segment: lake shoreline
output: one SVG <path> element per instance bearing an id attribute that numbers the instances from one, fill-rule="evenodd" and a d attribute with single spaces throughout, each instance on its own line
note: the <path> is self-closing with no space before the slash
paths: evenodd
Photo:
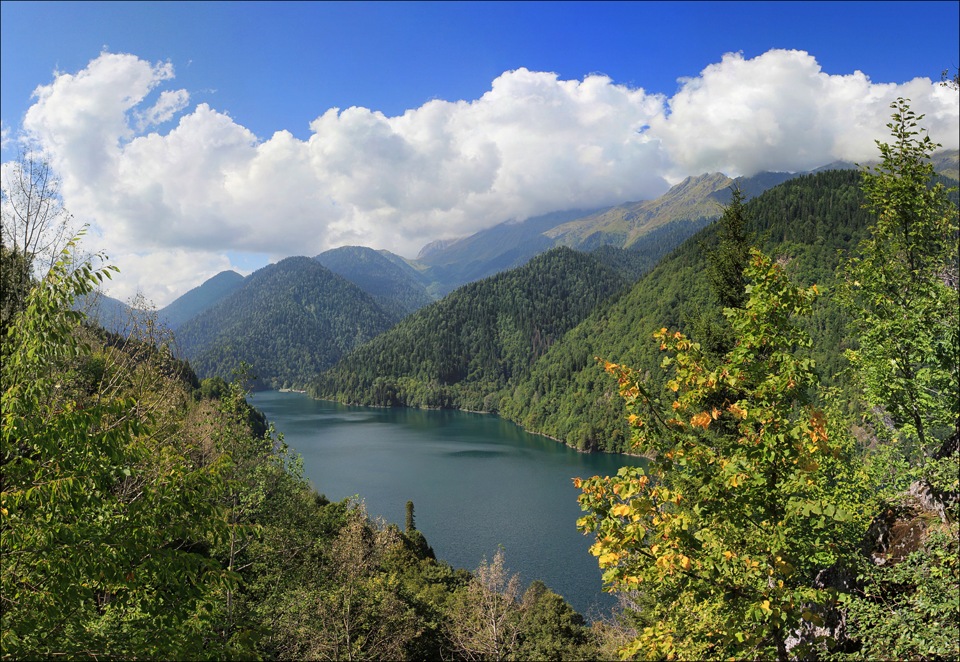
<path id="1" fill-rule="evenodd" d="M 509 422 L 524 430 L 528 434 L 544 437 L 576 452 L 588 455 L 601 455 L 622 456 L 634 458 L 651 459 L 645 455 L 636 453 L 618 452 L 613 453 L 602 451 L 581 449 L 569 444 L 562 439 L 540 432 L 531 431 L 515 421 L 502 417 L 496 412 L 449 407 L 416 407 L 405 405 L 398 406 L 392 405 L 371 405 L 352 402 L 343 402 L 327 398 L 314 397 L 306 392 L 290 389 L 286 390 L 280 389 L 279 392 L 293 392 L 305 394 L 313 400 L 338 404 L 351 407 L 364 407 L 376 409 L 407 409 L 425 411 L 453 411 L 490 416 Z"/>
<path id="2" fill-rule="evenodd" d="M 360 494 L 371 517 L 383 517 L 387 522 L 403 523 L 405 502 L 415 502 L 418 526 L 441 559 L 457 568 L 474 570 L 483 558 L 489 559 L 501 545 L 506 551 L 506 565 L 526 583 L 539 578 L 587 618 L 608 614 L 616 599 L 602 591 L 601 571 L 589 550 L 593 537 L 581 535 L 575 523 L 583 515 L 572 480 L 576 476 L 613 475 L 623 466 L 639 466 L 638 459 L 619 454 L 583 453 L 544 435 L 532 434 L 504 418 L 459 410 L 350 406 L 293 392 L 261 391 L 251 397 L 251 404 L 261 410 L 303 461 L 304 475 L 318 491 L 334 501 Z"/>

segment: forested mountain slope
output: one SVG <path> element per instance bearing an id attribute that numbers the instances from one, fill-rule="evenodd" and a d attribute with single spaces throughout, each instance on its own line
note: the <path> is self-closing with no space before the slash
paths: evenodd
<path id="1" fill-rule="evenodd" d="M 203 283 L 187 292 L 160 310 L 159 315 L 160 320 L 174 330 L 192 318 L 211 307 L 227 296 L 241 287 L 244 281 L 244 277 L 235 271 L 224 271 L 214 276 Z"/>
<path id="2" fill-rule="evenodd" d="M 243 362 L 250 364 L 259 384 L 278 387 L 303 384 L 311 376 L 330 366 L 351 349 L 383 332 L 396 322 L 397 318 L 387 313 L 367 294 L 355 285 L 330 271 L 311 258 L 294 256 L 263 268 L 247 278 L 240 289 L 183 325 L 176 334 L 179 346 L 200 376 L 227 376 Z"/>
<path id="3" fill-rule="evenodd" d="M 322 265 L 353 283 L 372 296 L 384 309 L 400 318 L 433 302 L 434 298 L 429 295 L 423 278 L 415 269 L 398 256 L 360 246 L 346 246 L 324 252 L 314 258 Z"/>
<path id="4" fill-rule="evenodd" d="M 440 301 L 417 312 L 380 337 L 359 348 L 314 382 L 309 391 L 315 396 L 368 405 L 399 405 L 491 410 L 496 408 L 496 394 L 506 385 L 525 375 L 537 357 L 592 310 L 598 303 L 624 286 L 625 280 L 591 256 L 560 247 L 535 258 L 522 267 L 460 288 Z"/>
<path id="5" fill-rule="evenodd" d="M 715 244 L 717 228 L 714 224 L 691 238 L 654 268 L 629 291 L 601 307 L 547 351 L 532 368 L 529 375 L 499 400 L 500 414 L 523 425 L 527 430 L 553 436 L 579 448 L 611 451 L 626 450 L 627 432 L 622 401 L 616 395 L 616 384 L 595 361 L 597 356 L 648 371 L 653 380 L 660 379 L 661 352 L 652 340 L 653 332 L 663 327 L 689 333 L 699 316 L 718 306 L 711 293 L 705 271 L 705 251 Z M 762 248 L 788 262 L 793 277 L 802 284 L 817 283 L 822 290 L 831 286 L 840 251 L 848 249 L 861 238 L 870 218 L 864 209 L 858 171 L 831 171 L 790 180 L 745 204 L 749 227 Z M 840 371 L 845 337 L 843 315 L 825 298 L 809 321 L 814 340 L 814 354 L 820 370 L 829 377 Z"/>

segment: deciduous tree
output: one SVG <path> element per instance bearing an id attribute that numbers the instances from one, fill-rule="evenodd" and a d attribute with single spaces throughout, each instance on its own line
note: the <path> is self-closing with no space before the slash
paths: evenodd
<path id="1" fill-rule="evenodd" d="M 645 592 L 650 610 L 638 637 L 622 650 L 622 654 L 672 658 L 787 657 L 786 636 L 804 620 L 817 621 L 812 606 L 827 601 L 827 594 L 810 586 L 815 567 L 832 561 L 831 547 L 842 511 L 832 499 L 824 467 L 835 452 L 825 418 L 811 398 L 816 385 L 813 362 L 801 355 L 810 342 L 793 319 L 808 312 L 817 289 L 792 286 L 780 266 L 755 251 L 746 272 L 748 298 L 744 307 L 725 310 L 738 342 L 717 364 L 710 361 L 699 345 L 680 334 L 663 329 L 654 335 L 661 348 L 672 353 L 663 363 L 672 371 L 666 406 L 646 390 L 636 373 L 627 367 L 607 363 L 606 370 L 617 377 L 633 428 L 635 449 L 651 458 L 647 470 L 629 466 L 614 476 L 579 480 L 581 506 L 589 513 L 578 522 L 583 531 L 597 533 L 592 553 L 597 556 L 609 589 Z"/>
<path id="2" fill-rule="evenodd" d="M 511 659 L 519 648 L 521 632 L 519 603 L 520 589 L 519 576 L 511 576 L 505 567 L 503 550 L 499 549 L 490 563 L 485 558 L 476 570 L 475 579 L 454 596 L 449 606 L 450 623 L 449 633 L 458 655 L 468 660 L 502 660 Z"/>
<path id="3" fill-rule="evenodd" d="M 847 352 L 869 403 L 890 415 L 903 448 L 918 444 L 922 453 L 908 453 L 916 457 L 935 452 L 947 436 L 960 434 L 960 296 L 958 292 L 958 236 L 957 207 L 948 200 L 944 186 L 933 182 L 934 170 L 929 158 L 937 145 L 918 126 L 923 117 L 910 110 L 907 100 L 901 99 L 892 104 L 892 143 L 878 143 L 883 161 L 864 177 L 864 189 L 876 221 L 857 253 L 842 264 L 840 298 L 852 317 L 852 328 L 860 348 Z"/>
<path id="4" fill-rule="evenodd" d="M 40 157 L 26 151 L 16 161 L 4 164 L 2 171 L 2 183 L 0 201 L 0 223 L 2 243 L 15 252 L 27 257 L 32 266 L 38 271 L 38 276 L 42 276 L 62 257 L 61 253 L 71 236 L 71 214 L 64 208 L 60 194 L 60 180 L 48 162 Z"/>
<path id="5" fill-rule="evenodd" d="M 74 297 L 89 293 L 110 271 L 71 263 L 75 243 L 71 241 L 43 280 L 29 292 L 24 310 L 14 317 L 6 337 L 2 374 L 2 435 L 0 439 L 0 537 L 2 621 L 0 645 L 4 655 L 21 658 L 62 656 L 119 657 L 179 657 L 200 644 L 205 636 L 204 604 L 214 587 L 231 579 L 198 548 L 224 534 L 215 500 L 224 461 L 196 470 L 176 446 L 154 436 L 151 421 L 128 390 L 131 373 L 126 371 L 112 387 L 100 379 L 75 378 L 76 367 L 97 367 L 88 361 L 95 358 L 80 329 L 82 315 L 71 308 Z"/>

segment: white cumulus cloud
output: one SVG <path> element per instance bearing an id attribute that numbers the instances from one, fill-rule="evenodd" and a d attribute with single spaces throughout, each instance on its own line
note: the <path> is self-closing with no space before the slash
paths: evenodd
<path id="1" fill-rule="evenodd" d="M 956 149 L 958 114 L 957 96 L 923 77 L 902 84 L 874 83 L 859 70 L 848 75 L 830 75 L 823 72 L 813 56 L 803 51 L 773 50 L 749 60 L 738 54 L 725 54 L 720 62 L 705 68 L 698 77 L 683 80 L 680 90 L 669 100 L 669 113 L 653 121 L 652 132 L 660 139 L 677 175 L 711 171 L 750 175 L 762 170 L 803 171 L 837 160 L 866 161 L 877 157 L 875 139 L 886 139 L 891 112 L 890 103 L 900 96 L 912 99 L 912 110 L 928 114 L 924 124 L 934 139 Z"/>
<path id="2" fill-rule="evenodd" d="M 908 96 L 936 140 L 957 148 L 958 96 L 923 78 L 900 84 L 874 83 L 862 73 L 826 75 L 810 53 L 774 50 L 750 60 L 732 53 L 683 82 L 673 98 L 622 85 L 601 74 L 563 81 L 556 74 L 519 69 L 501 74 L 482 97 L 471 101 L 434 100 L 393 118 L 364 107 L 319 109 L 305 141 L 281 127 L 270 137 L 258 137 L 224 112 L 203 104 L 190 108 L 187 90 L 159 90 L 175 77 L 171 63 L 149 63 L 133 55 L 104 53 L 76 74 L 61 73 L 35 92 L 36 101 L 25 116 L 23 130 L 40 146 L 62 177 L 65 204 L 78 219 L 90 221 L 123 273 L 111 294 L 127 297 L 138 287 L 159 306 L 229 265 L 226 251 L 309 256 L 338 245 L 361 244 L 411 255 L 428 241 L 472 233 L 500 222 L 561 209 L 587 208 L 655 197 L 681 176 L 719 170 L 732 175 L 768 170 L 804 170 L 838 159 L 867 160 L 876 156 L 875 140 L 886 135 L 891 103 L 897 96 Z"/>

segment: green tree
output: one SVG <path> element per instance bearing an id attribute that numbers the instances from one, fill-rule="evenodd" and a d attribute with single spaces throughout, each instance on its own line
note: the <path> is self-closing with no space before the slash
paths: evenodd
<path id="1" fill-rule="evenodd" d="M 864 189 L 876 221 L 855 255 L 840 266 L 840 299 L 852 317 L 851 327 L 860 347 L 847 353 L 870 404 L 881 407 L 891 418 L 903 448 L 919 444 L 920 454 L 935 452 L 947 436 L 960 434 L 960 298 L 957 287 L 958 266 L 957 207 L 949 201 L 943 185 L 933 183 L 934 169 L 928 158 L 937 146 L 918 125 L 923 116 L 916 116 L 905 99 L 897 99 L 891 124 L 893 143 L 878 143 L 883 161 L 864 177 Z"/>
<path id="2" fill-rule="evenodd" d="M 704 350 L 713 357 L 723 356 L 735 343 L 731 327 L 722 314 L 723 308 L 742 308 L 747 299 L 744 271 L 749 262 L 751 242 L 751 237 L 746 228 L 746 212 L 741 189 L 735 185 L 731 190 L 731 201 L 725 208 L 718 225 L 714 248 L 705 251 L 708 281 L 720 308 L 712 307 L 701 313 L 694 325 L 694 332 Z"/>
<path id="3" fill-rule="evenodd" d="M 744 271 L 749 262 L 751 239 L 746 229 L 746 212 L 743 199 L 744 195 L 738 185 L 731 188 L 731 201 L 725 208 L 719 223 L 719 229 L 715 248 L 707 253 L 707 272 L 712 289 L 722 308 L 742 308 L 747 298 Z"/>
<path id="4" fill-rule="evenodd" d="M 406 504 L 405 532 L 410 533 L 416 529 L 415 524 L 414 505 L 412 501 L 407 501 Z"/>
<path id="5" fill-rule="evenodd" d="M 958 261 L 958 212 L 942 185 L 936 184 L 929 158 L 936 146 L 918 125 L 923 116 L 916 116 L 903 98 L 893 104 L 892 143 L 879 143 L 882 163 L 864 177 L 864 188 L 875 223 L 855 255 L 839 265 L 840 299 L 852 317 L 851 327 L 860 347 L 846 353 L 872 414 L 879 442 L 867 453 L 868 491 L 876 495 L 869 512 L 878 513 L 871 530 L 889 527 L 885 540 L 870 539 L 872 558 L 848 558 L 848 566 L 859 573 L 854 591 L 842 597 L 849 636 L 860 645 L 860 656 L 905 659 L 957 659 L 960 622 L 957 504 L 944 494 L 956 494 L 960 481 L 957 448 L 960 438 L 960 298 L 957 287 Z"/>
<path id="6" fill-rule="evenodd" d="M 29 292 L 24 309 L 14 317 L 3 341 L 0 526 L 2 624 L 0 646 L 5 657 L 23 658 L 59 656 L 178 657 L 196 649 L 206 636 L 205 604 L 213 590 L 231 579 L 203 551 L 204 543 L 224 535 L 221 513 L 211 495 L 217 494 L 224 460 L 199 470 L 151 424 L 153 417 L 131 393 L 137 374 L 126 370 L 115 379 L 103 379 L 108 363 L 96 355 L 81 330 L 82 315 L 71 308 L 74 298 L 91 292 L 114 268 L 94 269 L 88 261 L 74 269 L 69 266 L 77 242 L 71 241 L 43 280 Z"/>
<path id="7" fill-rule="evenodd" d="M 518 652 L 518 659 L 535 660 L 557 660 L 588 659 L 595 651 L 590 648 L 589 630 L 585 626 L 585 621 L 563 598 L 548 588 L 544 583 L 536 579 L 524 593 L 521 602 L 522 617 L 521 621 L 522 643 Z"/>
<path id="8" fill-rule="evenodd" d="M 840 449 L 832 442 L 823 413 L 811 404 L 816 383 L 813 362 L 800 354 L 810 343 L 794 318 L 808 314 L 817 289 L 792 286 L 780 267 L 755 250 L 746 271 L 748 299 L 744 307 L 725 310 L 738 342 L 719 363 L 711 362 L 697 343 L 663 329 L 654 335 L 661 348 L 673 352 L 663 363 L 673 371 L 668 386 L 670 406 L 660 406 L 630 368 L 607 363 L 607 371 L 617 376 L 634 431 L 635 450 L 651 457 L 647 469 L 625 467 L 615 476 L 576 480 L 587 515 L 577 522 L 583 531 L 597 533 L 593 549 L 610 590 L 645 592 L 649 611 L 637 638 L 622 650 L 622 655 L 672 658 L 787 657 L 786 638 L 804 621 L 818 621 L 810 606 L 827 602 L 827 593 L 810 587 L 816 569 L 832 563 L 841 512 L 830 490 L 837 480 L 826 469 Z"/>

